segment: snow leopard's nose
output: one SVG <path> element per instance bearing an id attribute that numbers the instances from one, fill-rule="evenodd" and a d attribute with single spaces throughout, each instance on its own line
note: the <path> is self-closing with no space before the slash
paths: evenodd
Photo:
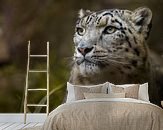
<path id="1" fill-rule="evenodd" d="M 91 48 L 85 47 L 78 47 L 78 51 L 84 56 L 88 53 L 92 51 L 94 47 L 89 47 Z"/>

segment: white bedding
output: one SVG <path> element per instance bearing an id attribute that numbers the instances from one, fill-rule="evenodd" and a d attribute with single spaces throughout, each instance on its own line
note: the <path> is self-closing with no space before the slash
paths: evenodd
<path id="1" fill-rule="evenodd" d="M 93 99 L 89 99 L 77 100 L 72 102 L 64 103 L 65 104 L 71 104 L 83 102 L 95 102 L 93 101 L 100 102 L 109 102 L 107 101 L 112 102 L 121 102 L 134 103 L 149 104 L 154 106 L 160 108 L 160 107 L 152 103 L 140 100 L 131 98 L 91 98 Z"/>
<path id="2" fill-rule="evenodd" d="M 61 105 L 51 112 L 43 127 L 43 130 L 163 130 L 163 109 L 151 103 L 140 100 L 128 98 L 96 98 L 92 99 L 85 99 L 63 104 Z"/>

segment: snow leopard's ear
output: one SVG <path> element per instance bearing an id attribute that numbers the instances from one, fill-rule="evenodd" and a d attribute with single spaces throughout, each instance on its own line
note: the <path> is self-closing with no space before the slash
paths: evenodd
<path id="1" fill-rule="evenodd" d="M 136 8 L 138 9 L 134 10 L 131 16 L 132 21 L 134 24 L 135 28 L 139 33 L 143 33 L 143 34 L 145 38 L 146 39 L 147 39 L 151 28 L 152 23 L 151 25 L 152 17 L 152 12 L 149 8 L 145 7 L 139 7 L 141 8 Z"/>
<path id="2" fill-rule="evenodd" d="M 79 18 L 82 18 L 92 13 L 90 10 L 86 10 L 80 9 L 78 15 L 79 13 Z"/>

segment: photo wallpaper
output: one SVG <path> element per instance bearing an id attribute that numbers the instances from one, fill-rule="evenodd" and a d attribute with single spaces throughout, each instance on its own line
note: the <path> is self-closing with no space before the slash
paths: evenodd
<path id="1" fill-rule="evenodd" d="M 68 1 L 64 0 L 19 0 L 15 1 L 11 0 L 0 0 L 0 91 L 0 113 L 19 113 L 23 112 L 26 69 L 27 65 L 27 49 L 29 39 L 31 44 L 31 54 L 46 54 L 46 42 L 49 41 L 50 45 L 50 111 L 52 110 L 62 103 L 66 94 L 66 85 L 68 81 L 73 84 L 84 85 L 91 85 L 103 83 L 107 81 L 116 84 L 142 84 L 148 82 L 149 84 L 149 96 L 151 102 L 160 106 L 163 99 L 163 13 L 163 2 L 160 0 L 108 0 L 81 0 L 83 1 L 71 0 Z M 46 74 L 29 74 L 29 88 L 46 88 Z M 45 103 L 46 92 L 31 92 L 28 97 L 28 101 L 31 103 Z M 30 67 L 32 69 L 46 69 L 46 59 L 42 58 L 31 58 Z M 102 16 L 100 14 L 106 9 L 119 9 L 126 10 L 121 12 L 123 19 L 119 20 L 119 10 L 115 11 L 113 10 L 109 13 Z M 29 107 L 27 112 L 45 112 L 44 108 L 39 108 Z M 106 27 L 107 16 L 110 15 L 112 18 L 113 13 L 117 13 L 115 18 L 109 19 L 111 24 L 112 25 Z M 126 17 L 130 17 L 132 24 L 126 23 Z M 94 14 L 98 15 L 98 19 L 94 19 Z"/>

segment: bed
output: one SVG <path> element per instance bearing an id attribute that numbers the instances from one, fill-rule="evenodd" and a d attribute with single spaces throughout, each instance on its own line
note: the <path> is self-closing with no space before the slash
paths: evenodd
<path id="1" fill-rule="evenodd" d="M 43 126 L 43 130 L 163 130 L 163 109 L 153 104 L 143 101 L 135 99 L 127 98 L 96 98 L 92 99 L 86 99 L 63 104 L 50 113 L 49 117 L 48 117 Z"/>
<path id="2" fill-rule="evenodd" d="M 49 115 L 41 129 L 46 130 L 163 130 L 163 109 L 158 106 L 153 104 L 149 102 L 148 89 L 148 84 L 138 85 L 132 84 L 134 85 L 122 85 L 114 86 L 116 85 L 106 83 L 98 85 L 90 86 L 75 86 L 68 83 L 68 93 L 67 102 L 59 106 L 54 110 Z M 110 93 L 110 91 L 114 91 L 114 93 Z"/>
<path id="3" fill-rule="evenodd" d="M 68 95 L 66 103 L 61 105 L 53 111 L 50 114 L 43 126 L 43 130 L 163 130 L 163 109 L 149 102 L 148 87 L 148 83 L 142 84 L 137 84 L 115 85 L 111 83 L 107 82 L 106 83 L 97 85 L 87 86 L 73 85 L 67 82 Z"/>

